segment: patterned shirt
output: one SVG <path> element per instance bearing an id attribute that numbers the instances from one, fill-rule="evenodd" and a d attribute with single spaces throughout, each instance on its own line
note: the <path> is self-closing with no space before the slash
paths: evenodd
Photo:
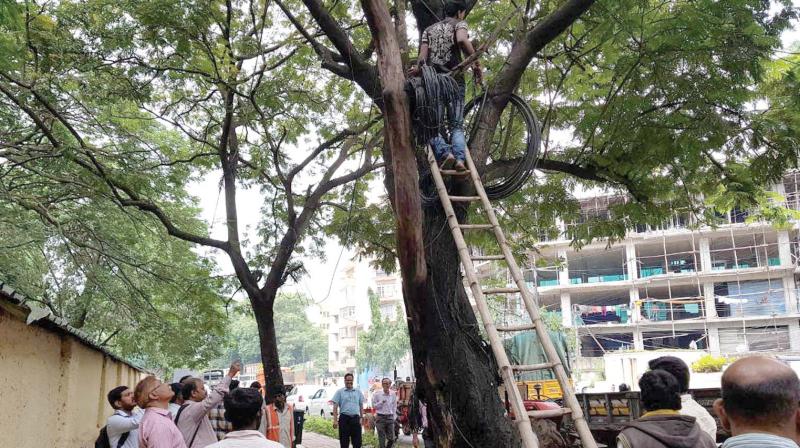
<path id="1" fill-rule="evenodd" d="M 451 70 L 457 66 L 462 60 L 460 49 L 456 41 L 456 31 L 460 29 L 467 31 L 467 23 L 454 18 L 447 18 L 428 27 L 422 34 L 421 44 L 428 44 L 428 52 L 427 63 L 435 67 L 442 67 Z"/>
<path id="2" fill-rule="evenodd" d="M 168 409 L 149 407 L 145 411 L 139 426 L 139 448 L 186 448 L 186 444 L 182 435 L 174 423 Z"/>
<path id="3" fill-rule="evenodd" d="M 225 412 L 224 403 L 220 403 L 209 411 L 208 416 L 209 420 L 218 440 L 220 441 L 224 439 L 227 433 L 233 430 L 232 424 L 225 419 Z"/>
<path id="4" fill-rule="evenodd" d="M 340 413 L 344 415 L 354 416 L 358 416 L 361 414 L 361 410 L 363 406 L 364 398 L 361 392 L 354 388 L 351 389 L 343 388 L 337 391 L 332 399 L 332 400 L 339 408 Z"/>

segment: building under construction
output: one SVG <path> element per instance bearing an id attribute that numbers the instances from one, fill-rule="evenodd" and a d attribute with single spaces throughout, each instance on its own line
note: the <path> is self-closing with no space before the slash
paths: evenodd
<path id="1" fill-rule="evenodd" d="M 603 240 L 575 251 L 564 237 L 567 225 L 561 225 L 561 237 L 538 244 L 535 252 L 536 268 L 526 272 L 526 278 L 538 284 L 542 306 L 560 313 L 564 325 L 577 328 L 582 357 L 597 357 L 616 350 L 699 349 L 720 355 L 750 352 L 800 352 L 800 316 L 796 283 L 799 268 L 800 221 L 787 230 L 777 230 L 768 222 L 750 222 L 747 211 L 735 209 L 722 217 L 722 224 L 713 227 L 698 224 L 689 213 L 677 213 L 658 227 L 642 226 L 630 230 L 624 239 L 610 246 Z M 602 196 L 581 200 L 581 214 L 585 219 L 609 216 L 609 206 L 625 198 L 620 196 Z M 788 207 L 800 211 L 800 172 L 791 172 L 773 189 L 785 197 Z"/>

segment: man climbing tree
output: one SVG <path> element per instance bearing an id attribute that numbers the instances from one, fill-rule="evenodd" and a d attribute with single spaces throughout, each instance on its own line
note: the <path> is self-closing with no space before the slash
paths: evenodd
<path id="1" fill-rule="evenodd" d="M 469 37 L 467 24 L 464 20 L 467 10 L 464 0 L 449 0 L 444 7 L 446 18 L 426 28 L 422 35 L 417 63 L 409 71 L 410 76 L 419 76 L 423 66 L 427 65 L 440 73 L 449 73 L 456 69 L 462 61 L 462 52 L 469 56 L 475 52 Z M 455 161 L 455 169 L 463 172 L 466 168 L 464 164 L 466 143 L 463 122 L 463 114 L 465 94 L 465 80 L 462 72 L 456 71 L 453 75 L 457 84 L 457 89 L 447 107 L 451 143 L 449 145 L 439 132 L 429 141 L 443 169 L 450 169 Z M 482 83 L 482 72 L 477 59 L 472 66 L 474 75 L 478 82 Z"/>
<path id="2" fill-rule="evenodd" d="M 763 69 L 794 12 L 776 2 L 750 3 L 701 1 L 656 2 L 569 0 L 516 4 L 466 1 L 483 32 L 499 35 L 497 50 L 483 60 L 494 69 L 475 131 L 468 136 L 473 160 L 486 182 L 516 163 L 489 157 L 500 118 L 515 91 L 535 107 L 547 140 L 535 164 L 549 175 L 502 204 L 520 211 L 503 223 L 521 238 L 536 238 L 538 230 L 552 227 L 557 217 L 565 222 L 579 221 L 578 206 L 568 194 L 578 186 L 614 188 L 628 194 L 631 200 L 615 208 L 612 222 L 579 222 L 568 230 L 577 243 L 599 236 L 621 236 L 633 222 L 662 220 L 677 203 L 693 208 L 692 197 L 737 196 L 737 203 L 754 202 L 758 183 L 750 179 L 775 180 L 790 160 L 797 160 L 791 145 L 784 144 L 783 129 L 772 113 L 749 112 L 746 105 L 762 93 Z M 383 111 L 385 183 L 395 220 L 396 255 L 403 277 L 403 289 L 418 386 L 429 402 L 430 425 L 437 446 L 520 446 L 497 395 L 497 371 L 477 330 L 478 325 L 463 286 L 457 252 L 441 207 L 422 205 L 418 180 L 426 174 L 425 153 L 413 149 L 408 99 L 403 90 L 408 49 L 407 8 L 422 31 L 443 17 L 441 1 L 395 1 L 391 9 L 383 0 L 361 0 L 370 35 L 350 30 L 361 12 L 326 5 L 322 0 L 303 0 L 305 13 L 276 0 L 290 22 L 304 35 L 326 69 L 360 88 Z M 560 131 L 573 138 L 560 144 L 547 137 Z M 748 146 L 755 146 L 750 164 L 740 163 Z M 456 209 L 460 223 L 469 217 L 469 206 Z M 361 251 L 375 253 L 377 246 L 355 242 Z M 366 220 L 373 230 L 380 219 Z M 781 11 L 771 15 L 772 5 Z"/>

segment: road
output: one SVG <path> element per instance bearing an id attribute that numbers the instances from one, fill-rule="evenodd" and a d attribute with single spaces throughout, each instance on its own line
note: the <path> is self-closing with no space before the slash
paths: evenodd
<path id="1" fill-rule="evenodd" d="M 311 432 L 304 431 L 302 436 L 303 440 L 302 445 L 296 448 L 339 448 L 339 444 L 338 440 L 333 438 Z M 401 434 L 398 440 L 399 443 L 394 446 L 397 448 L 411 448 L 412 437 Z"/>

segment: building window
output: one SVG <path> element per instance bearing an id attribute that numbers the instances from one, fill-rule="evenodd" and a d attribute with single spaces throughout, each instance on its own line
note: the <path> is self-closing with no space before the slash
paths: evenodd
<path id="1" fill-rule="evenodd" d="M 394 292 L 394 286 L 392 285 L 379 285 L 377 288 L 377 292 L 378 296 L 382 298 L 389 297 L 393 296 Z"/>
<path id="2" fill-rule="evenodd" d="M 350 318 L 354 316 L 355 314 L 355 306 L 347 306 L 349 307 L 344 307 L 340 310 L 343 318 Z"/>
<path id="3" fill-rule="evenodd" d="M 381 305 L 380 310 L 381 315 L 383 318 L 387 318 L 391 320 L 395 320 L 397 316 L 397 311 L 396 313 L 397 305 L 393 304 L 387 304 Z"/>
<path id="4" fill-rule="evenodd" d="M 768 327 L 751 327 L 741 328 L 719 329 L 720 351 L 724 354 L 730 354 L 757 351 L 784 351 L 790 349 L 788 326 L 770 326 Z"/>

